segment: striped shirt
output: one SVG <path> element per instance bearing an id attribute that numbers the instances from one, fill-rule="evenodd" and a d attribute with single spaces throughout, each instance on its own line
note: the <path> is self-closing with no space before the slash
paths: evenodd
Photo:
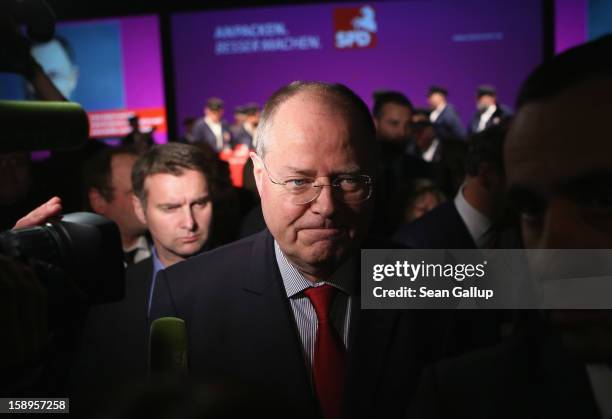
<path id="1" fill-rule="evenodd" d="M 313 283 L 304 277 L 292 263 L 291 265 L 275 240 L 275 254 L 284 285 L 294 316 L 296 326 L 300 335 L 305 362 L 309 369 L 312 368 L 317 330 L 317 317 L 313 305 L 303 292 L 307 288 L 320 286 L 324 284 L 329 284 L 338 290 L 331 307 L 331 318 L 334 327 L 342 338 L 344 345 L 348 347 L 350 324 L 350 316 L 352 308 L 352 295 L 354 295 L 355 277 L 354 263 L 350 260 L 346 262 L 329 278 L 325 281 Z"/>

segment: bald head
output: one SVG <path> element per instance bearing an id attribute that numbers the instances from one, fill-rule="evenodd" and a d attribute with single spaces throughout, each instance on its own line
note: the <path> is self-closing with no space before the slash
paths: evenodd
<path id="1" fill-rule="evenodd" d="M 375 130 L 367 106 L 355 93 L 343 85 L 314 82 L 296 81 L 276 91 L 267 101 L 262 113 L 256 135 L 257 153 L 260 157 L 264 158 L 272 143 L 271 127 L 277 123 L 276 117 L 280 108 L 286 103 L 291 100 L 297 104 L 315 104 L 323 111 L 331 110 L 346 120 L 360 133 L 359 137 L 365 142 L 364 147 L 374 146 Z M 311 112 L 313 110 L 313 106 L 309 106 Z"/>

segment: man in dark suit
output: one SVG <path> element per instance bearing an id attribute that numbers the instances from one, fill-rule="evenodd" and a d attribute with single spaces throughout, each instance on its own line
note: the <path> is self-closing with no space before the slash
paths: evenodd
<path id="1" fill-rule="evenodd" d="M 157 272 L 202 251 L 209 242 L 213 209 L 212 198 L 213 194 L 211 182 L 211 164 L 202 150 L 196 146 L 178 143 L 168 143 L 163 145 L 156 146 L 140 157 L 136 162 L 132 170 L 131 182 L 134 194 L 133 203 L 136 215 L 147 227 L 153 240 L 153 246 L 151 258 L 140 263 L 147 264 L 149 269 L 140 268 L 140 275 L 148 274 L 147 278 L 142 279 L 154 287 Z"/>
<path id="2" fill-rule="evenodd" d="M 510 108 L 497 102 L 496 89 L 494 86 L 488 85 L 482 85 L 477 88 L 476 97 L 476 103 L 477 111 L 474 115 L 468 127 L 468 134 L 478 133 L 491 126 L 496 125 L 512 117 L 513 112 Z"/>
<path id="3" fill-rule="evenodd" d="M 104 409 L 109 397 L 116 396 L 116 392 L 107 391 L 110 387 L 119 390 L 143 380 L 147 376 L 148 362 L 149 308 L 157 272 L 202 251 L 208 243 L 211 228 L 212 210 L 211 165 L 200 147 L 179 143 L 169 143 L 152 147 L 134 163 L 131 176 L 135 214 L 149 230 L 153 241 L 151 256 L 129 267 L 126 271 L 126 287 L 124 299 L 118 302 L 91 307 L 85 320 L 81 345 L 77 351 L 72 369 L 71 385 L 76 411 L 84 413 Z"/>
<path id="4" fill-rule="evenodd" d="M 254 142 L 255 134 L 259 121 L 261 109 L 259 105 L 255 103 L 250 103 L 241 108 L 245 114 L 245 120 L 236 129 L 233 133 L 233 142 L 234 146 L 243 145 L 247 146 L 250 149 L 255 149 L 256 145 Z"/>
<path id="5" fill-rule="evenodd" d="M 470 249 L 490 247 L 493 242 L 496 229 L 495 223 L 501 219 L 505 205 L 505 177 L 502 159 L 503 144 L 506 130 L 504 126 L 491 128 L 473 136 L 469 143 L 465 164 L 466 176 L 464 182 L 453 200 L 439 206 L 412 223 L 401 226 L 393 238 L 398 242 L 410 248 L 455 249 Z"/>
<path id="6" fill-rule="evenodd" d="M 422 365 L 434 353 L 426 347 L 442 337 L 441 331 L 431 327 L 436 316 L 429 315 L 421 322 L 418 314 L 384 310 L 360 311 L 359 254 L 370 225 L 373 181 L 376 171 L 374 126 L 364 103 L 347 87 L 316 82 L 294 82 L 273 94 L 264 108 L 260 124 L 257 153 L 251 154 L 267 230 L 232 244 L 190 259 L 160 272 L 153 307 L 153 316 L 174 315 L 185 319 L 188 330 L 190 374 L 199 378 L 217 379 L 264 388 L 309 416 L 326 418 L 353 417 L 400 417 L 404 409 L 402 399 L 413 390 L 414 381 Z"/>
<path id="7" fill-rule="evenodd" d="M 431 111 L 430 115 L 430 119 L 434 126 L 437 136 L 441 141 L 454 140 L 465 140 L 466 136 L 466 132 L 462 122 L 453 106 L 447 102 L 448 92 L 446 88 L 438 86 L 431 86 L 428 91 L 427 100 Z"/>
<path id="8" fill-rule="evenodd" d="M 431 178 L 446 195 L 454 195 L 463 181 L 465 175 L 464 164 L 467 146 L 465 142 L 448 138 L 445 142 L 439 138 L 434 125 L 430 119 L 430 112 L 425 109 L 415 109 L 412 119 L 412 140 L 409 144 L 407 150 L 408 155 L 429 169 L 421 173 L 419 177 Z"/>
<path id="9" fill-rule="evenodd" d="M 524 83 L 519 94 L 517 115 L 509 130 L 504 154 L 509 190 L 521 215 L 523 239 L 527 248 L 556 249 L 612 249 L 612 213 L 609 202 L 612 165 L 609 156 L 612 151 L 607 117 L 612 113 L 612 59 L 609 52 L 612 47 L 612 37 L 608 36 L 567 51 L 538 67 Z M 421 390 L 416 396 L 411 417 L 434 418 L 462 417 L 479 418 L 610 418 L 612 414 L 611 392 L 612 374 L 612 316 L 610 310 L 564 310 L 566 304 L 558 309 L 538 312 L 538 319 L 530 319 L 524 332 L 515 340 L 494 348 L 436 365 L 424 374 Z M 584 306 L 589 294 L 586 288 L 575 293 Z M 576 138 L 581 138 L 581 157 L 575 158 Z"/>
<path id="10" fill-rule="evenodd" d="M 231 147 L 232 136 L 228 124 L 223 120 L 224 108 L 224 102 L 218 98 L 213 97 L 208 99 L 204 109 L 204 116 L 195 122 L 192 133 L 194 143 L 205 143 L 218 153 L 223 150 Z"/>

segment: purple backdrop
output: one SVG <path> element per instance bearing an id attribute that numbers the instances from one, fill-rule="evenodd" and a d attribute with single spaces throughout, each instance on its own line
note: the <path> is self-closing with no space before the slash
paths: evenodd
<path id="1" fill-rule="evenodd" d="M 521 82 L 527 74 L 542 59 L 541 7 L 539 2 L 528 0 L 489 1 L 485 0 L 454 1 L 450 0 L 355 3 L 258 8 L 227 11 L 175 14 L 172 18 L 172 34 L 178 121 L 188 116 L 200 116 L 207 97 L 216 96 L 224 98 L 229 120 L 233 107 L 251 101 L 262 103 L 278 87 L 296 79 L 319 80 L 343 83 L 353 89 L 370 105 L 373 91 L 380 89 L 395 89 L 406 93 L 417 106 L 425 105 L 427 88 L 433 83 L 449 88 L 449 101 L 454 104 L 465 121 L 470 119 L 474 111 L 474 95 L 477 85 L 487 83 L 496 85 L 500 102 L 512 105 Z M 283 37 L 272 35 L 256 37 L 239 36 L 234 32 L 221 39 L 215 39 L 215 31 L 227 31 L 227 26 L 260 24 L 262 23 L 281 24 L 286 36 L 297 38 L 304 36 L 311 40 L 301 49 L 234 54 L 216 54 L 216 42 L 227 43 Z M 334 10 L 367 5 L 373 6 L 377 27 L 377 43 L 375 47 L 340 50 L 334 47 Z"/>
<path id="2" fill-rule="evenodd" d="M 559 53 L 574 46 L 584 43 L 587 39 L 588 0 L 556 0 L 555 5 L 555 53 Z"/>
<path id="3" fill-rule="evenodd" d="M 126 105 L 133 108 L 164 107 L 162 64 L 158 18 L 149 16 L 121 18 L 122 43 Z"/>

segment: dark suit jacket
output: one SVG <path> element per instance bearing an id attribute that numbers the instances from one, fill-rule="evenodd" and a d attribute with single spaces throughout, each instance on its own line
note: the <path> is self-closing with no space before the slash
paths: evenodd
<path id="1" fill-rule="evenodd" d="M 90 307 L 83 330 L 82 341 L 76 354 L 71 376 L 70 390 L 71 398 L 71 411 L 86 413 L 106 408 L 105 404 L 116 395 L 115 393 L 145 379 L 148 373 L 148 301 L 152 275 L 152 259 L 148 258 L 127 268 L 126 273 L 126 291 L 124 299 L 119 302 Z"/>
<path id="2" fill-rule="evenodd" d="M 184 319 L 188 330 L 190 375 L 197 378 L 230 380 L 260 389 L 266 388 L 279 399 L 313 417 L 319 415 L 296 325 L 276 261 L 271 233 L 266 230 L 243 240 L 184 261 L 160 272 L 155 291 L 153 318 L 172 314 Z M 346 394 L 344 405 L 346 418 L 375 417 L 386 418 L 401 417 L 405 409 L 405 401 L 415 387 L 415 380 L 424 364 L 431 360 L 436 352 L 432 348 L 443 339 L 437 313 L 429 312 L 382 310 L 359 310 L 360 304 L 358 295 L 352 310 Z"/>
<path id="3" fill-rule="evenodd" d="M 453 201 L 451 200 L 438 206 L 420 218 L 409 224 L 406 224 L 400 227 L 393 237 L 395 241 L 409 248 L 432 249 L 476 249 L 476 245 L 469 232 L 464 222 L 460 216 Z"/>
<path id="4" fill-rule="evenodd" d="M 419 389 L 407 417 L 429 419 L 437 418 L 504 419 L 529 418 L 567 418 L 600 419 L 584 364 L 564 351 L 558 338 L 544 335 L 532 337 L 521 336 L 492 348 L 472 353 L 456 359 L 442 361 L 429 368 L 424 372 Z"/>
<path id="5" fill-rule="evenodd" d="M 242 124 L 239 128 L 234 131 L 233 136 L 233 145 L 235 146 L 243 144 L 249 146 L 247 147 L 252 148 L 253 138 L 251 134 L 247 131 Z"/>
<path id="6" fill-rule="evenodd" d="M 196 121 L 192 130 L 193 139 L 195 143 L 204 143 L 210 146 L 214 150 L 218 152 L 223 150 L 218 148 L 217 143 L 216 137 L 211 129 L 205 121 L 204 118 L 201 118 Z M 222 122 L 222 134 L 224 142 L 224 145 L 231 145 L 231 140 L 232 136 L 228 125 L 224 122 Z"/>
<path id="7" fill-rule="evenodd" d="M 485 129 L 498 124 L 512 117 L 513 113 L 511 109 L 506 106 L 501 104 L 497 104 L 497 108 L 491 117 L 487 122 L 485 126 Z M 468 128 L 468 134 L 472 134 L 477 132 L 481 114 L 484 112 L 479 111 L 474 114 L 472 119 Z"/>
<path id="8" fill-rule="evenodd" d="M 441 141 L 456 140 L 465 140 L 466 135 L 466 131 L 462 122 L 453 106 L 451 104 L 447 104 L 443 111 L 438 116 L 438 117 L 434 123 L 434 127 L 437 136 Z"/>

